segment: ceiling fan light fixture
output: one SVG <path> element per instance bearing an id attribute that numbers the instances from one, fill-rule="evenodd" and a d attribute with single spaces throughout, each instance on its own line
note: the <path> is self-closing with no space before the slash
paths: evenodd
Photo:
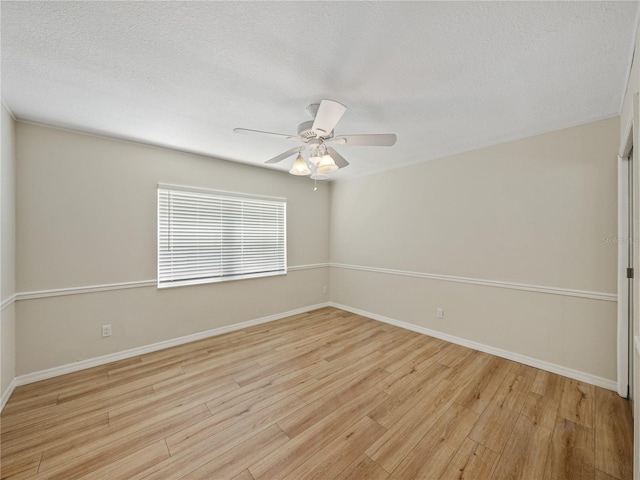
<path id="1" fill-rule="evenodd" d="M 307 164 L 301 154 L 300 152 L 289 171 L 290 174 L 298 176 L 305 176 L 310 174 L 311 172 Z"/>
<path id="2" fill-rule="evenodd" d="M 308 105 L 307 110 L 314 119 L 298 124 L 297 135 L 293 135 L 241 128 L 234 128 L 235 133 L 249 133 L 273 136 L 299 141 L 305 144 L 301 147 L 294 147 L 264 162 L 269 165 L 278 163 L 298 153 L 298 157 L 289 171 L 293 175 L 305 176 L 311 174 L 326 175 L 340 168 L 348 167 L 349 162 L 338 152 L 333 148 L 331 144 L 349 146 L 391 146 L 395 144 L 397 139 L 396 134 L 355 134 L 335 136 L 334 132 L 336 127 L 346 110 L 346 106 L 336 101 L 324 99 L 320 103 Z M 308 157 L 306 161 L 299 155 L 303 151 L 308 152 Z"/>
<path id="3" fill-rule="evenodd" d="M 314 147 L 312 146 L 309 160 L 313 165 L 317 166 L 321 161 L 321 152 L 320 148 Z"/>
<path id="4" fill-rule="evenodd" d="M 331 173 L 339 168 L 336 164 L 333 158 L 326 152 L 321 158 L 317 165 L 316 170 L 318 173 L 325 174 Z"/>

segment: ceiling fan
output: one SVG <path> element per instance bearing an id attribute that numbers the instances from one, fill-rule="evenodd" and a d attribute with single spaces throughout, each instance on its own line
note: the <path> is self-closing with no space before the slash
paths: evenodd
<path id="1" fill-rule="evenodd" d="M 281 154 L 266 161 L 265 164 L 274 164 L 282 161 L 297 153 L 298 155 L 289 172 L 294 175 L 309 175 L 315 179 L 326 179 L 329 173 L 349 165 L 348 161 L 333 148 L 331 144 L 346 146 L 391 146 L 396 143 L 396 134 L 363 134 L 334 136 L 334 129 L 346 111 L 346 107 L 340 103 L 332 100 L 323 100 L 318 104 L 310 104 L 306 110 L 314 119 L 301 123 L 298 127 L 298 135 L 291 135 L 239 128 L 235 128 L 233 132 L 276 136 L 291 140 L 302 141 L 304 145 L 292 148 Z M 307 152 L 308 160 L 303 156 L 303 152 Z"/>

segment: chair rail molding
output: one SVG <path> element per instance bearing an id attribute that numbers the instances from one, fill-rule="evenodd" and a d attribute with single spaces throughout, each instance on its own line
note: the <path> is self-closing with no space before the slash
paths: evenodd
<path id="1" fill-rule="evenodd" d="M 336 263 L 329 263 L 330 267 L 335 268 L 378 273 L 435 280 L 449 282 L 470 284 L 491 287 L 519 290 L 540 293 L 585 298 L 606 301 L 617 302 L 619 296 L 615 293 L 598 292 L 554 287 L 493 280 L 437 274 L 366 266 Z"/>

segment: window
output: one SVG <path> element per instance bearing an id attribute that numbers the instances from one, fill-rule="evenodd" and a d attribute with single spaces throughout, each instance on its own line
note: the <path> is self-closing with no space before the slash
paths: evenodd
<path id="1" fill-rule="evenodd" d="M 158 288 L 286 274 L 286 203 L 284 199 L 261 197 L 199 189 L 158 185 Z"/>

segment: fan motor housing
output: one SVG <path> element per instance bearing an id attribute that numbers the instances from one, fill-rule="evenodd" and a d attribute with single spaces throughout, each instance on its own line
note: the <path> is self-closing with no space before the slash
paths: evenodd
<path id="1" fill-rule="evenodd" d="M 327 139 L 332 137 L 333 131 L 326 135 L 319 135 L 312 129 L 314 121 L 307 121 L 299 124 L 298 129 L 298 135 L 302 138 L 307 142 L 312 139 L 317 138 Z"/>

